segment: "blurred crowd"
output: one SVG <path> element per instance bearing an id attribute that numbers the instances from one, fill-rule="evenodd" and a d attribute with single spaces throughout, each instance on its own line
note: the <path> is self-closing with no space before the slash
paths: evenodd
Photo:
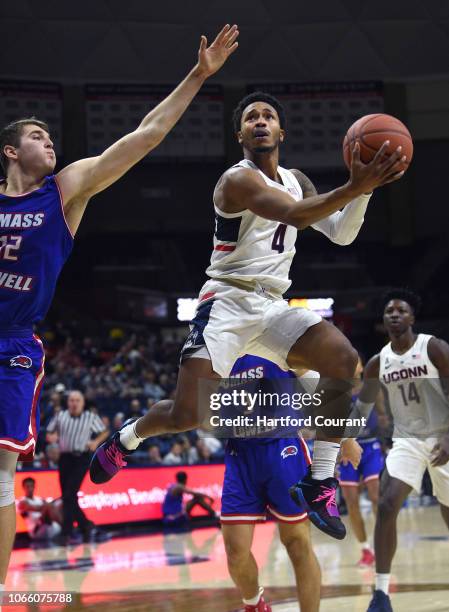
<path id="1" fill-rule="evenodd" d="M 137 332 L 119 327 L 93 330 L 88 336 L 75 321 L 64 325 L 60 323 L 39 330 L 46 349 L 46 376 L 40 402 L 41 418 L 41 427 L 36 455 L 32 464 L 27 462 L 22 468 L 30 469 L 57 468 L 59 449 L 57 442 L 51 442 L 46 434 L 46 428 L 54 415 L 66 408 L 67 394 L 72 390 L 80 390 L 84 395 L 87 409 L 97 413 L 111 432 L 119 429 L 127 419 L 141 416 L 159 400 L 173 397 L 175 390 L 179 356 L 180 342 L 174 337 L 162 337 L 153 331 Z M 200 429 L 180 435 L 165 435 L 147 439 L 130 458 L 130 463 L 145 465 L 184 465 L 222 461 L 224 453 L 222 442 Z"/>

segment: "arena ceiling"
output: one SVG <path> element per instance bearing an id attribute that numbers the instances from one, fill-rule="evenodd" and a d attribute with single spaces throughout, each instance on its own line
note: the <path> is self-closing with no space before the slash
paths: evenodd
<path id="1" fill-rule="evenodd" d="M 173 82 L 180 78 L 194 61 L 200 33 L 210 36 L 225 22 L 237 22 L 241 30 L 240 49 L 216 80 L 231 82 L 266 80 L 311 81 L 350 79 L 399 79 L 449 73 L 449 2 L 445 0 L 286 0 L 165 0 L 79 0 L 72 2 L 57 0 L 16 0 L 0 2 L 2 52 L 1 77 L 82 82 L 86 81 Z"/>

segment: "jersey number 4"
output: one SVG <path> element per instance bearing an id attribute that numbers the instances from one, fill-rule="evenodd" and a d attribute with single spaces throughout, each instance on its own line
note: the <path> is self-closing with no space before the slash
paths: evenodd
<path id="1" fill-rule="evenodd" d="M 272 242 L 272 249 L 278 251 L 279 254 L 284 252 L 284 242 L 287 225 L 283 224 L 279 224 L 275 230 Z"/>

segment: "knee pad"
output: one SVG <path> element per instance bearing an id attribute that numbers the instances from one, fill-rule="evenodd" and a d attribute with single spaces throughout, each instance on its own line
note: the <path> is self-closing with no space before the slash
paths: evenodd
<path id="1" fill-rule="evenodd" d="M 5 507 L 15 503 L 14 479 L 17 462 L 18 454 L 0 449 L 0 507 Z"/>

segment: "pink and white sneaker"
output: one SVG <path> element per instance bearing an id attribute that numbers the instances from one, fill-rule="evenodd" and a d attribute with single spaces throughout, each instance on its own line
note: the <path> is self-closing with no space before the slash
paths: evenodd
<path id="1" fill-rule="evenodd" d="M 309 467 L 308 471 L 303 480 L 292 486 L 289 490 L 290 496 L 298 505 L 306 508 L 310 521 L 319 529 L 330 536 L 340 540 L 346 536 L 346 529 L 340 517 L 335 497 L 338 484 L 338 480 L 334 478 L 327 478 L 323 480 L 312 479 L 311 468 Z"/>

